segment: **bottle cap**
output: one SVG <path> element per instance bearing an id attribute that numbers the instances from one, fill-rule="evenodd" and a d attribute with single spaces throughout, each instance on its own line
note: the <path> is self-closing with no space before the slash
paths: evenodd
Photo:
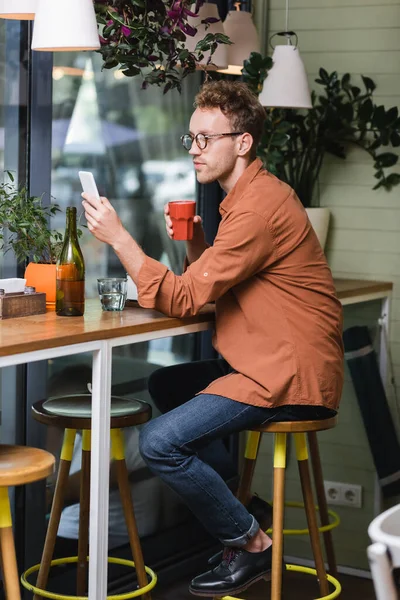
<path id="1" fill-rule="evenodd" d="M 26 286 L 24 290 L 24 293 L 27 294 L 32 294 L 36 293 L 36 288 L 32 286 Z"/>

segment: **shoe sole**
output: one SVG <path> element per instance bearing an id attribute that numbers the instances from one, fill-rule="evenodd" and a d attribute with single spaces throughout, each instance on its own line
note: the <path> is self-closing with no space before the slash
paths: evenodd
<path id="1" fill-rule="evenodd" d="M 266 573 L 259 575 L 246 583 L 244 586 L 223 590 L 217 590 L 204 592 L 196 591 L 189 585 L 189 592 L 193 595 L 201 596 L 202 597 L 221 598 L 227 595 L 239 593 L 245 591 L 249 587 L 255 583 L 263 579 L 266 581 L 271 581 L 271 571 L 266 572 Z"/>

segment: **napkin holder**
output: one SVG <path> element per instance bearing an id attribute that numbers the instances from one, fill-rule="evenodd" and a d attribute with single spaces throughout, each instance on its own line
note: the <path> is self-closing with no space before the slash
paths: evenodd
<path id="1" fill-rule="evenodd" d="M 0 296 L 0 319 L 5 319 L 21 317 L 46 313 L 46 294 L 37 292 L 28 294 L 21 292 L 16 293 L 7 293 Z"/>

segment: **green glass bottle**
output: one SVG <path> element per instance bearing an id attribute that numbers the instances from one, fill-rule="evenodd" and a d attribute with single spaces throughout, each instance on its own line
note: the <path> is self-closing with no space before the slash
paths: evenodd
<path id="1" fill-rule="evenodd" d="M 66 211 L 66 229 L 64 239 L 64 243 L 56 267 L 56 314 L 60 316 L 82 316 L 84 313 L 84 308 L 85 268 L 83 255 L 79 244 L 77 232 L 77 212 L 75 207 L 68 207 Z"/>

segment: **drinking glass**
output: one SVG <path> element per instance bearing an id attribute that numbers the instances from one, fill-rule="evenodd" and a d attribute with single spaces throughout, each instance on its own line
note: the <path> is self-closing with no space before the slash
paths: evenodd
<path id="1" fill-rule="evenodd" d="M 122 311 L 125 305 L 127 294 L 127 278 L 119 278 L 112 277 L 108 278 L 97 278 L 98 286 L 98 291 L 103 311 Z"/>

